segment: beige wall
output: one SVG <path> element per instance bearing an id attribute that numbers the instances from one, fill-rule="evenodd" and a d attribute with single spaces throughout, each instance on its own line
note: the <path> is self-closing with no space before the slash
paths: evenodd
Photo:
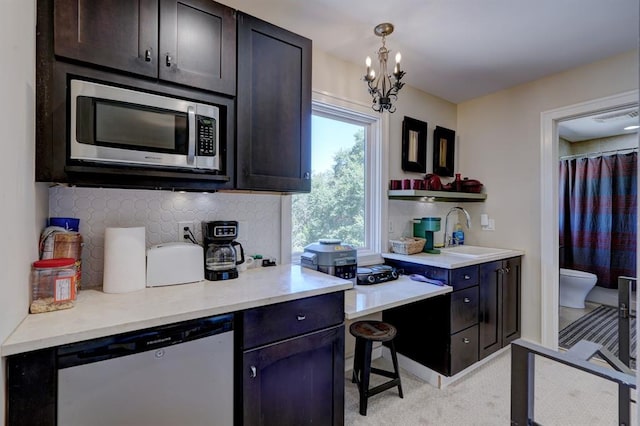
<path id="1" fill-rule="evenodd" d="M 401 149 L 402 123 L 405 116 L 428 122 L 427 153 L 427 172 L 432 172 L 433 131 L 437 125 L 455 130 L 457 119 L 457 105 L 406 85 L 400 92 L 396 112 L 388 115 L 389 154 L 388 159 L 390 179 L 419 178 L 425 174 L 420 173 L 404 172 L 401 168 Z M 316 49 L 313 54 L 313 90 L 330 94 L 337 97 L 369 106 L 372 102 L 362 78 L 364 66 L 360 67 L 340 60 Z M 407 201 L 391 201 L 389 204 L 388 219 L 390 223 L 390 231 L 388 235 L 391 239 L 413 234 L 410 219 L 414 217 L 435 216 L 444 218 L 449 208 L 457 204 L 447 203 L 418 203 Z M 472 216 L 473 227 L 479 227 L 479 216 Z M 438 242 L 443 238 L 443 232 L 439 232 L 435 235 Z M 473 203 L 458 204 L 470 209 Z M 442 178 L 446 182 L 448 178 Z"/>
<path id="2" fill-rule="evenodd" d="M 560 146 L 566 146 L 566 151 L 559 150 L 560 156 L 567 155 L 578 155 L 604 152 L 606 154 L 613 154 L 613 152 L 606 153 L 607 151 L 622 150 L 638 147 L 638 134 L 636 133 L 630 134 L 620 135 L 603 138 L 592 139 L 583 141 L 570 143 L 562 140 Z"/>
<path id="3" fill-rule="evenodd" d="M 43 186 L 34 184 L 34 151 L 35 53 L 35 0 L 8 0 L 3 3 L 3 12 L 0 17 L 0 49 L 4 57 L 0 71 L 0 92 L 2 96 L 0 103 L 0 145 L 3 153 L 0 157 L 1 179 L 3 183 L 0 187 L 0 221 L 3 225 L 3 236 L 0 248 L 0 269 L 2 273 L 0 284 L 0 343 L 7 337 L 28 312 L 30 263 L 37 258 L 38 232 L 46 211 L 46 191 Z M 0 403 L 0 424 L 4 423 L 4 403 Z M 4 383 L 4 359 L 0 371 L 0 383 Z M 0 389 L 0 401 L 4 402 L 4 385 Z"/>
<path id="4" fill-rule="evenodd" d="M 539 341 L 541 336 L 540 321 L 540 221 L 541 135 L 540 112 L 629 91 L 638 88 L 638 67 L 637 50 L 506 90 L 459 104 L 458 111 L 459 160 L 461 168 L 480 179 L 486 186 L 488 198 L 478 209 L 487 213 L 496 220 L 496 230 L 492 232 L 476 231 L 472 236 L 480 245 L 517 248 L 526 251 L 523 266 L 522 321 L 524 338 Z"/>

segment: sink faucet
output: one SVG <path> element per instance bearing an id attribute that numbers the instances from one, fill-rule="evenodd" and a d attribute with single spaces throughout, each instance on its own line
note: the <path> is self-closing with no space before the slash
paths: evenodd
<path id="1" fill-rule="evenodd" d="M 453 241 L 452 237 L 448 238 L 448 219 L 450 214 L 455 211 L 460 211 L 464 213 L 466 217 L 466 225 L 469 230 L 471 226 L 471 219 L 469 214 L 464 208 L 460 207 L 454 207 L 449 210 L 446 216 L 445 220 L 444 237 L 444 248 L 453 245 L 457 245 L 457 241 Z"/>

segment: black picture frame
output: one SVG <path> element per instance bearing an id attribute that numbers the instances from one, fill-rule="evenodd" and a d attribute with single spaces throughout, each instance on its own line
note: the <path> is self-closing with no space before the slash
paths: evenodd
<path id="1" fill-rule="evenodd" d="M 428 126 L 427 122 L 405 116 L 403 121 L 402 134 L 402 171 L 426 173 L 427 155 L 427 138 Z"/>
<path id="2" fill-rule="evenodd" d="M 443 127 L 437 126 L 435 127 L 433 141 L 433 172 L 440 176 L 447 176 L 454 177 L 455 136 L 455 131 Z"/>

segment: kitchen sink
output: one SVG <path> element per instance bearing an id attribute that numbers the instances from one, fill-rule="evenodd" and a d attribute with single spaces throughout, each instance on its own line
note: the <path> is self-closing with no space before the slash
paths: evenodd
<path id="1" fill-rule="evenodd" d="M 506 252 L 511 251 L 507 249 L 475 246 L 465 245 L 461 245 L 459 246 L 454 246 L 440 249 L 441 253 L 472 258 L 477 258 L 490 257 L 495 255 L 499 255 Z"/>

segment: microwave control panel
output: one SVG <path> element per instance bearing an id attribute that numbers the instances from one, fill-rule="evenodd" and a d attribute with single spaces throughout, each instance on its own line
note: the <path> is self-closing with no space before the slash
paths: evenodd
<path id="1" fill-rule="evenodd" d="M 197 148 L 198 146 L 197 155 L 200 156 L 216 156 L 216 122 L 213 118 L 202 116 L 197 116 Z"/>

